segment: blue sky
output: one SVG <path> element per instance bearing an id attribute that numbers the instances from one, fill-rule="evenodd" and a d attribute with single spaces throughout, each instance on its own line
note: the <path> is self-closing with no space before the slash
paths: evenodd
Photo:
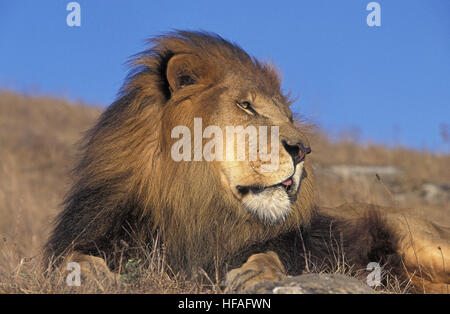
<path id="1" fill-rule="evenodd" d="M 260 58 L 273 60 L 280 68 L 284 78 L 283 87 L 299 98 L 292 109 L 335 135 L 349 129 L 359 129 L 362 140 L 380 142 L 389 145 L 401 144 L 410 147 L 450 153 L 449 143 L 445 143 L 439 132 L 444 123 L 450 129 L 450 0 L 377 1 L 381 6 L 381 27 L 369 27 L 366 22 L 368 0 L 250 1 L 156 1 L 132 0 L 128 1 L 78 0 L 81 7 L 81 27 L 68 27 L 66 23 L 68 0 L 39 1 L 16 0 L 0 2 L 0 86 L 23 92 L 51 94 L 102 106 L 106 106 L 113 101 L 127 72 L 126 62 L 131 55 L 144 49 L 145 38 L 175 29 L 205 30 L 211 31 L 239 44 L 250 53 Z"/>

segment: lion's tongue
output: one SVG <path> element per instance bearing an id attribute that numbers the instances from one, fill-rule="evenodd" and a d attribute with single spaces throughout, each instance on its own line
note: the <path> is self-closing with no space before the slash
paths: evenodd
<path id="1" fill-rule="evenodd" d="M 282 182 L 282 184 L 286 186 L 288 186 L 292 185 L 293 182 L 292 179 L 288 179 Z"/>

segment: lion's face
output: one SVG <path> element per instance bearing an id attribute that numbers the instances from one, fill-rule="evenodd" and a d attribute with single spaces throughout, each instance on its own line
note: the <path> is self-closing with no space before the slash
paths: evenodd
<path id="1" fill-rule="evenodd" d="M 199 91 L 187 98 L 177 97 L 177 89 L 173 93 L 175 101 L 167 107 L 166 119 L 172 121 L 171 126 L 187 124 L 193 138 L 198 127 L 193 122 L 194 118 L 201 119 L 201 130 L 204 130 L 201 151 L 201 160 L 195 158 L 195 150 L 199 148 L 199 142 L 192 139 L 193 149 L 191 162 L 205 162 L 207 167 L 219 179 L 223 189 L 237 201 L 241 210 L 251 213 L 265 223 L 274 223 L 284 220 L 290 213 L 298 196 L 303 178 L 305 174 L 304 167 L 305 156 L 311 151 L 306 138 L 295 126 L 288 102 L 278 88 L 274 88 L 255 73 L 245 73 L 236 69 L 230 73 L 215 86 Z M 185 86 L 179 90 L 180 95 L 196 88 L 194 83 L 192 86 Z M 210 130 L 217 127 L 221 130 L 221 135 Z M 206 158 L 209 151 L 214 158 Z M 239 138 L 239 127 L 244 137 Z M 210 144 L 217 144 L 212 150 Z"/>

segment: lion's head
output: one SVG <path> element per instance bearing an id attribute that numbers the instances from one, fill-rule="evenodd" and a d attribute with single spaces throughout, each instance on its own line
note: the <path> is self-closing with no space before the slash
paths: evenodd
<path id="1" fill-rule="evenodd" d="M 291 101 L 281 92 L 279 76 L 273 66 L 256 60 L 241 49 L 216 35 L 187 32 L 177 32 L 151 40 L 151 49 L 137 56 L 134 67 L 117 101 L 104 112 L 96 126 L 88 134 L 81 161 L 76 170 L 78 181 L 73 187 L 49 245 L 56 254 L 61 253 L 71 242 L 75 249 L 92 253 L 97 250 L 111 250 L 110 243 L 130 233 L 122 231 L 127 228 L 149 235 L 159 231 L 172 262 L 182 267 L 209 265 L 215 261 L 223 261 L 247 246 L 270 239 L 278 235 L 308 223 L 313 209 L 311 179 L 305 157 L 310 151 L 309 144 L 300 126 L 296 125 L 289 107 Z M 226 129 L 230 127 L 245 131 L 240 135 Z M 242 158 L 237 156 L 245 142 Z"/>

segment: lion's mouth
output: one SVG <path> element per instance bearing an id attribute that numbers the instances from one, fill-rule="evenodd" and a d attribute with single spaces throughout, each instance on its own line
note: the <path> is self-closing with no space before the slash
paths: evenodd
<path id="1" fill-rule="evenodd" d="M 243 185 L 237 185 L 234 189 L 243 204 L 244 208 L 264 222 L 275 223 L 284 220 L 292 209 L 292 204 L 296 201 L 300 191 L 300 187 L 302 183 L 302 179 L 304 174 L 303 167 L 303 161 L 295 166 L 294 173 L 290 176 L 282 181 L 272 185 L 263 185 L 257 184 L 245 186 Z"/>
<path id="2" fill-rule="evenodd" d="M 288 195 L 291 195 L 294 189 L 294 182 L 293 175 L 287 179 L 283 181 L 273 185 L 267 186 L 254 185 L 246 186 L 242 186 L 240 185 L 236 186 L 237 191 L 243 196 L 247 195 L 249 193 L 258 194 L 262 192 L 270 189 L 274 189 L 281 188 L 285 190 Z"/>

